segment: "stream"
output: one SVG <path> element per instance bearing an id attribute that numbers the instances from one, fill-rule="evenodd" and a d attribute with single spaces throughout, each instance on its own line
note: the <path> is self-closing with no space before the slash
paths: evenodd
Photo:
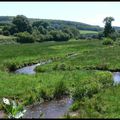
<path id="1" fill-rule="evenodd" d="M 36 66 L 47 64 L 52 62 L 52 60 L 48 60 L 47 62 L 43 62 L 32 65 L 21 68 L 16 70 L 15 73 L 22 74 L 35 74 L 36 72 L 34 70 Z M 114 83 L 120 83 L 120 72 L 112 72 L 113 76 Z"/>
<path id="2" fill-rule="evenodd" d="M 72 105 L 73 100 L 71 98 L 65 97 L 62 99 L 58 100 L 54 100 L 46 102 L 41 103 L 43 104 L 38 104 L 31 106 L 30 106 L 27 108 L 25 109 L 27 110 L 23 118 L 60 118 L 66 114 L 68 112 L 70 105 Z M 43 113 L 43 114 L 41 117 L 40 114 L 41 114 Z"/>
<path id="3" fill-rule="evenodd" d="M 52 60 L 47 60 L 49 61 L 39 63 L 32 65 L 21 68 L 16 70 L 15 73 L 22 74 L 35 74 L 36 72 L 34 70 L 37 66 L 47 64 L 52 62 Z"/>
<path id="4" fill-rule="evenodd" d="M 27 110 L 23 118 L 59 118 L 65 115 L 69 109 L 69 108 L 72 104 L 73 100 L 71 98 L 65 97 L 63 99 L 59 100 L 54 100 L 46 102 L 44 102 L 40 104 L 33 105 L 28 107 L 26 107 L 26 111 Z M 52 60 L 48 60 L 47 62 L 43 62 L 36 64 L 30 66 L 24 67 L 15 71 L 15 73 L 22 74 L 35 74 L 36 72 L 34 70 L 36 66 L 46 64 L 52 62 Z M 113 72 L 113 79 L 115 84 L 118 83 L 120 83 L 120 72 Z M 43 114 L 41 117 L 40 114 L 41 114 L 43 113 Z"/>
<path id="5" fill-rule="evenodd" d="M 71 98 L 65 97 L 59 100 L 54 100 L 46 102 L 44 102 L 40 104 L 33 105 L 28 107 L 26 107 L 26 111 L 27 110 L 23 118 L 59 118 L 65 115 L 69 109 L 69 108 L 72 104 L 73 100 Z M 36 66 L 43 65 L 49 63 L 53 62 L 51 61 L 53 60 L 48 60 L 47 62 L 43 62 L 29 66 L 21 68 L 15 71 L 15 73 L 20 74 L 35 74 L 36 72 L 34 70 Z M 43 114 L 41 117 L 40 114 Z"/>

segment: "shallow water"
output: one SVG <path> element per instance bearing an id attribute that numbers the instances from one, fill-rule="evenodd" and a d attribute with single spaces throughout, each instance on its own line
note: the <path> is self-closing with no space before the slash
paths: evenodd
<path id="1" fill-rule="evenodd" d="M 21 68 L 15 71 L 15 73 L 26 74 L 35 74 L 36 72 L 34 70 L 37 65 L 35 65 L 37 64 L 33 65 Z"/>
<path id="2" fill-rule="evenodd" d="M 120 72 L 114 72 L 113 75 L 113 79 L 115 84 L 116 84 L 120 83 Z"/>
<path id="3" fill-rule="evenodd" d="M 69 109 L 69 108 L 73 101 L 71 98 L 66 98 L 68 97 L 64 98 L 60 100 L 54 100 L 47 102 L 43 102 L 45 103 L 38 104 L 31 106 L 26 109 L 27 111 L 24 116 L 23 118 L 60 118 L 61 117 L 65 115 L 63 114 L 66 114 Z M 40 117 L 40 113 L 43 113 L 43 115 L 44 116 Z"/>
<path id="4" fill-rule="evenodd" d="M 55 100 L 57 101 L 53 100 L 48 102 L 46 102 L 39 104 L 33 105 L 26 108 L 27 112 L 25 114 L 23 118 L 55 118 L 59 118 L 65 115 L 69 109 L 70 105 L 72 105 L 73 100 L 70 98 L 64 98 L 60 100 Z M 36 72 L 34 70 L 36 66 L 41 65 L 52 62 L 50 59 L 49 61 L 45 62 L 43 62 L 33 65 L 25 67 L 22 68 L 15 71 L 15 73 L 31 74 L 35 74 Z M 113 79 L 115 84 L 118 83 L 116 84 L 120 83 L 120 72 L 113 72 Z M 40 114 L 43 113 L 43 116 L 41 117 Z"/>
<path id="5" fill-rule="evenodd" d="M 48 62 L 43 62 L 32 65 L 21 68 L 16 70 L 15 73 L 24 74 L 35 74 L 36 72 L 34 70 L 36 66 L 42 65 L 52 62 L 51 60 L 46 61 Z"/>

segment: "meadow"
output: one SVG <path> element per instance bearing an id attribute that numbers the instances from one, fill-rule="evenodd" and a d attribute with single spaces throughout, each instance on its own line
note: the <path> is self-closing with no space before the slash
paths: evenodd
<path id="1" fill-rule="evenodd" d="M 87 30 L 80 30 L 80 34 L 98 34 L 98 32 L 97 31 Z"/>
<path id="2" fill-rule="evenodd" d="M 71 111 L 77 111 L 79 114 L 75 117 L 80 118 L 92 118 L 96 117 L 105 118 L 119 118 L 119 113 L 120 115 L 119 108 L 120 104 L 119 99 L 119 92 L 120 88 L 119 85 L 113 87 L 113 80 L 111 70 L 118 71 L 120 67 L 120 62 L 119 64 L 120 56 L 119 57 L 120 50 L 120 46 L 117 41 L 112 45 L 103 45 L 101 40 L 72 40 L 67 42 L 48 42 L 29 44 L 7 44 L 9 45 L 0 44 L 0 95 L 1 101 L 3 97 L 4 97 L 20 101 L 23 105 L 27 105 L 32 104 L 39 101 L 46 100 L 58 99 L 64 95 L 72 96 L 74 100 L 74 104 L 70 107 Z M 49 60 L 50 58 L 54 61 L 48 64 L 39 66 L 35 69 L 36 73 L 32 75 L 20 74 L 15 74 L 14 71 L 19 68 L 42 61 Z M 0 108 L 3 109 L 1 104 Z M 74 54 L 74 56 L 68 56 Z M 71 117 L 70 115 L 65 117 Z"/>

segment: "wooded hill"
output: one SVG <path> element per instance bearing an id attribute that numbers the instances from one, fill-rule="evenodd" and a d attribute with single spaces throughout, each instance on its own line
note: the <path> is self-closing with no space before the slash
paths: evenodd
<path id="1" fill-rule="evenodd" d="M 96 31 L 100 31 L 104 28 L 102 28 L 98 26 L 91 25 L 79 22 L 70 21 L 60 20 L 45 19 L 41 19 L 27 18 L 31 21 L 29 22 L 32 23 L 36 21 L 40 21 L 41 20 L 49 22 L 53 27 L 59 28 L 63 26 L 66 26 L 75 27 L 80 30 L 89 30 Z M 0 16 L 0 25 L 3 25 L 12 23 L 12 19 L 13 21 L 14 16 Z"/>

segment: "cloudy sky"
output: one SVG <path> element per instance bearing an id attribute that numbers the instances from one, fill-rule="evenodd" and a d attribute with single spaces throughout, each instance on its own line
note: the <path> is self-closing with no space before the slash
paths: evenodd
<path id="1" fill-rule="evenodd" d="M 52 19 L 67 20 L 81 22 L 89 24 L 94 25 L 104 26 L 103 21 L 104 18 L 108 16 L 110 16 L 114 17 L 115 21 L 113 23 L 114 26 L 120 26 L 120 2 L 0 2 L 0 16 L 15 16 L 19 14 L 20 15 L 24 15 L 29 18 L 35 18 L 48 19 Z"/>

